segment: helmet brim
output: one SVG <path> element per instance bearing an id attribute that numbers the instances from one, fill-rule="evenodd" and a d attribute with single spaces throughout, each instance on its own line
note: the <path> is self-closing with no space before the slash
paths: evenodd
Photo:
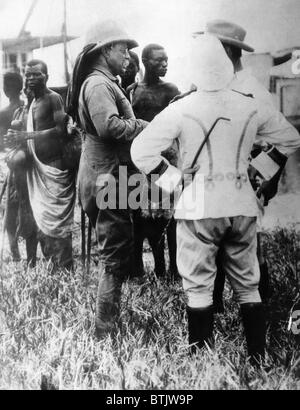
<path id="1" fill-rule="evenodd" d="M 253 52 L 255 51 L 254 48 L 239 40 L 235 39 L 215 33 L 210 32 L 208 33 L 214 35 L 223 43 L 228 44 L 244 50 L 249 52 Z M 205 31 L 201 31 L 193 33 L 194 37 L 196 35 L 202 35 L 206 33 Z"/>
<path id="2" fill-rule="evenodd" d="M 139 45 L 134 39 L 128 38 L 112 37 L 112 38 L 107 40 L 104 42 L 100 42 L 94 45 L 96 46 L 90 50 L 89 49 L 89 53 L 94 53 L 95 51 L 99 51 L 100 49 L 113 43 L 122 42 L 126 43 L 129 50 L 133 48 L 138 47 Z"/>

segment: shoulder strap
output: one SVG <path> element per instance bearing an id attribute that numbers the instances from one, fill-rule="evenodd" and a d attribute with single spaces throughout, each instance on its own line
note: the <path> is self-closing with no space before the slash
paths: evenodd
<path id="1" fill-rule="evenodd" d="M 94 135 L 97 135 L 97 133 L 92 121 L 91 116 L 90 118 L 89 110 L 87 109 L 84 97 L 85 90 L 89 79 L 90 78 L 97 74 L 92 73 L 90 74 L 89 74 L 82 84 L 79 96 L 79 101 L 80 99 L 82 100 L 83 108 L 85 114 L 88 119 Z M 77 124 L 81 130 L 85 133 L 87 133 L 87 131 L 80 122 Z"/>
<path id="2" fill-rule="evenodd" d="M 180 94 L 176 96 L 171 100 L 169 104 L 171 104 L 175 102 L 188 96 L 198 90 L 195 88 L 192 89 L 187 92 Z"/>
<path id="3" fill-rule="evenodd" d="M 254 95 L 251 93 L 247 94 L 234 89 L 232 89 L 230 90 L 246 97 L 250 98 L 254 98 Z"/>

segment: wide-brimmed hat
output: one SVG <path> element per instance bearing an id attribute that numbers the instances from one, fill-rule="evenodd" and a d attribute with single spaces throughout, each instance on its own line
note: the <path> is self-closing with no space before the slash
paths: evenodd
<path id="1" fill-rule="evenodd" d="M 195 32 L 194 34 L 200 34 L 209 33 L 215 35 L 222 42 L 242 49 L 249 52 L 253 52 L 255 50 L 244 42 L 247 33 L 245 29 L 238 25 L 234 23 L 228 21 L 222 20 L 213 20 L 208 22 L 204 31 Z"/>
<path id="2" fill-rule="evenodd" d="M 111 20 L 106 21 L 97 23 L 91 26 L 87 32 L 85 38 L 85 46 L 89 44 L 95 43 L 95 47 L 90 50 L 89 49 L 89 53 L 93 52 L 105 46 L 115 42 L 126 42 L 129 50 L 135 47 L 138 47 L 138 43 L 131 37 L 127 33 L 120 24 L 116 22 Z"/>
<path id="3" fill-rule="evenodd" d="M 198 90 L 209 91 L 218 91 L 224 89 L 230 84 L 234 77 L 234 67 L 219 39 L 212 35 L 207 33 L 194 39 L 191 45 L 191 54 L 187 68 L 190 81 L 195 84 Z"/>

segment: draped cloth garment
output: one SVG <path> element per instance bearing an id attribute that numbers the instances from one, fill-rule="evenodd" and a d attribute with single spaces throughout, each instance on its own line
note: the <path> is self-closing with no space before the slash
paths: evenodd
<path id="1" fill-rule="evenodd" d="M 62 170 L 43 164 L 36 156 L 34 139 L 27 141 L 29 152 L 32 158 L 32 162 L 27 172 L 27 182 L 30 202 L 35 220 L 39 229 L 46 235 L 56 238 L 66 238 L 72 232 L 75 201 L 76 196 L 74 175 L 68 170 Z M 35 100 L 31 104 L 28 115 L 27 128 L 28 133 L 34 131 L 32 108 Z"/>

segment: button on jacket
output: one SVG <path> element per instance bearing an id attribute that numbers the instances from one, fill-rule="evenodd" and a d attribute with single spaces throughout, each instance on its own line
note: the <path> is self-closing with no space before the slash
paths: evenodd
<path id="1" fill-rule="evenodd" d="M 133 160 L 137 167 L 147 174 L 158 168 L 163 160 L 159 153 L 169 147 L 176 138 L 179 143 L 179 148 L 182 165 L 181 170 L 190 167 L 195 155 L 207 132 L 218 117 L 230 118 L 230 122 L 220 121 L 215 128 L 198 159 L 200 167 L 199 173 L 203 174 L 205 179 L 204 196 L 204 212 L 188 213 L 188 217 L 184 217 L 176 211 L 175 216 L 180 219 L 198 219 L 243 216 L 258 216 L 258 208 L 255 194 L 248 179 L 247 170 L 249 163 L 249 157 L 254 143 L 260 144 L 265 142 L 272 144 L 283 154 L 288 156 L 300 146 L 300 138 L 297 132 L 271 104 L 265 104 L 254 98 L 247 97 L 235 91 L 226 89 L 216 92 L 205 92 L 199 91 L 173 104 L 156 117 L 153 121 L 137 138 L 133 143 L 131 151 Z M 194 177 L 193 185 L 198 180 Z M 163 173 L 166 167 L 161 167 Z"/>

